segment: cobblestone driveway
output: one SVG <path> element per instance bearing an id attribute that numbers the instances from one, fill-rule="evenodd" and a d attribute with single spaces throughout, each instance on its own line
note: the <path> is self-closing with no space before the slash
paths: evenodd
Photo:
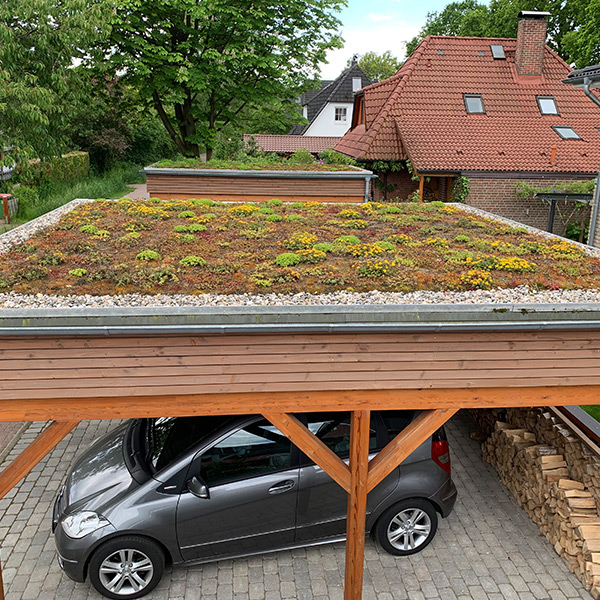
<path id="1" fill-rule="evenodd" d="M 468 439 L 470 422 L 460 413 L 447 425 L 453 457 L 453 472 L 460 496 L 455 511 L 448 519 L 441 521 L 437 537 L 424 552 L 409 558 L 395 558 L 380 550 L 371 540 L 367 540 L 364 599 L 517 600 L 560 600 L 591 597 L 570 573 L 527 516 L 509 496 L 490 467 L 480 460 L 479 444 Z M 50 526 L 53 499 L 63 480 L 69 464 L 77 452 L 111 427 L 110 422 L 84 422 L 65 440 L 6 498 L 0 501 L 0 541 L 7 600 L 81 600 L 102 598 L 87 584 L 75 584 L 62 574 L 56 562 Z M 336 544 L 185 568 L 178 567 L 166 573 L 159 587 L 146 598 L 156 600 L 211 600 L 342 599 L 344 544 Z M 9 456 L 9 460 L 29 442 L 41 428 L 35 424 L 25 434 Z"/>

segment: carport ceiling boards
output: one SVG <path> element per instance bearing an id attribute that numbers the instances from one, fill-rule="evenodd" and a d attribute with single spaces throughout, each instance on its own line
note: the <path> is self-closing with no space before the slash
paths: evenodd
<path id="1" fill-rule="evenodd" d="M 345 599 L 361 598 L 366 500 L 367 492 L 460 408 L 600 404 L 600 305 L 463 305 L 437 306 L 220 307 L 156 309 L 0 310 L 0 420 L 52 420 L 56 421 L 0 475 L 0 495 L 4 494 L 77 424 L 76 419 L 118 418 L 252 413 L 264 415 L 305 452 L 348 492 Z M 291 413 L 318 410 L 352 411 L 350 465 L 346 465 L 311 434 Z M 369 462 L 367 429 L 370 409 L 425 409 L 421 416 Z"/>

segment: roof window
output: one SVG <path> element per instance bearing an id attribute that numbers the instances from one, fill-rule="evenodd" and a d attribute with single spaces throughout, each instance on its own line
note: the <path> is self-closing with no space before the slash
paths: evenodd
<path id="1" fill-rule="evenodd" d="M 568 126 L 553 126 L 552 129 L 563 139 L 582 139 L 574 130 L 574 129 Z"/>
<path id="2" fill-rule="evenodd" d="M 485 113 L 485 109 L 483 103 L 482 96 L 479 94 L 463 94 L 466 111 L 468 113 Z"/>
<path id="3" fill-rule="evenodd" d="M 555 100 L 553 96 L 536 96 L 537 101 L 540 111 L 542 115 L 559 115 Z"/>
<path id="4" fill-rule="evenodd" d="M 506 59 L 506 57 L 504 49 L 502 45 L 490 45 L 493 58 L 499 60 Z"/>

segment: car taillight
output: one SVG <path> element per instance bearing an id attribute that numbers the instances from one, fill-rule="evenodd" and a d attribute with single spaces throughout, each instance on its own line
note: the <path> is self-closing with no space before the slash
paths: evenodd
<path id="1" fill-rule="evenodd" d="M 451 463 L 448 443 L 445 439 L 441 441 L 432 441 L 432 458 L 434 462 L 438 465 L 445 471 L 450 474 L 451 470 Z"/>

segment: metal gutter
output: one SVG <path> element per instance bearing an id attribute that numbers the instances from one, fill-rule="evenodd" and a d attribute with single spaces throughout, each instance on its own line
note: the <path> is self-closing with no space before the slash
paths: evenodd
<path id="1" fill-rule="evenodd" d="M 144 174 L 202 176 L 227 177 L 250 178 L 296 178 L 319 179 L 323 178 L 334 179 L 358 179 L 373 178 L 373 172 L 355 167 L 351 170 L 337 171 L 287 171 L 285 170 L 277 171 L 262 170 L 252 171 L 225 169 L 204 169 L 182 168 L 159 168 L 150 166 L 139 171 Z"/>
<path id="2" fill-rule="evenodd" d="M 597 175 L 596 182 L 592 204 L 592 211 L 590 219 L 588 238 L 587 242 L 589 246 L 594 246 L 595 238 L 595 234 L 598 216 L 599 207 L 600 201 L 600 167 Z"/>
<path id="3" fill-rule="evenodd" d="M 310 332 L 331 333 L 371 332 L 376 333 L 399 332 L 487 331 L 597 330 L 600 335 L 600 304 L 498 304 L 494 305 L 313 305 L 289 306 L 178 307 L 40 309 L 0 309 L 0 336 L 30 336 L 129 335 L 263 333 L 282 334 Z"/>

